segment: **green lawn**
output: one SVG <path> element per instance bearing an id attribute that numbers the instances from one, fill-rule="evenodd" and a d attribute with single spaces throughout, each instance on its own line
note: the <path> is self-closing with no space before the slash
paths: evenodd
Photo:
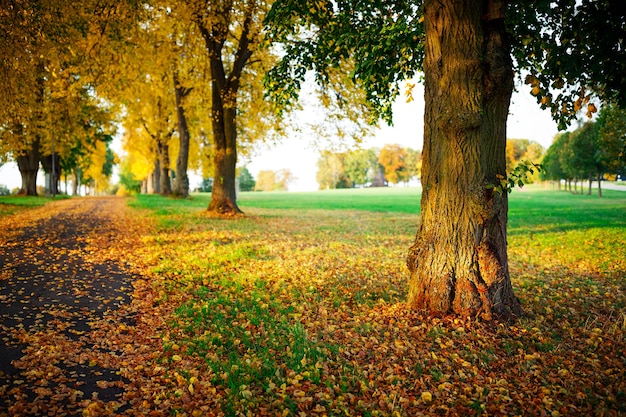
<path id="1" fill-rule="evenodd" d="M 3 216 L 12 214 L 44 205 L 53 200 L 52 198 L 39 196 L 34 197 L 30 196 L 0 196 L 0 216 Z M 65 196 L 57 196 L 56 199 L 69 198 Z"/>

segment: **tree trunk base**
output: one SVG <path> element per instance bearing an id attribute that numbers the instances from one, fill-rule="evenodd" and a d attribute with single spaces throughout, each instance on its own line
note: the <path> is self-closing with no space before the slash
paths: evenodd
<path id="1" fill-rule="evenodd" d="M 211 216 L 222 217 L 230 217 L 239 216 L 244 214 L 242 210 L 238 207 L 236 203 L 229 199 L 221 200 L 217 201 L 212 199 L 207 209 L 207 213 Z"/>
<path id="2" fill-rule="evenodd" d="M 485 320 L 499 319 L 506 320 L 515 320 L 524 314 L 519 300 L 514 294 L 506 267 L 493 251 L 484 242 L 474 250 L 451 252 L 446 255 L 434 248 L 444 246 L 436 240 L 430 243 L 416 242 L 411 248 L 406 262 L 411 273 L 408 304 L 412 309 L 427 310 L 435 314 L 446 315 L 451 314 L 480 317 Z"/>

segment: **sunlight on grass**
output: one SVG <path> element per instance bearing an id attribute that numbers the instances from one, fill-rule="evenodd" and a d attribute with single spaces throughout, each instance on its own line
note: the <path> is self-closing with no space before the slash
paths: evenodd
<path id="1" fill-rule="evenodd" d="M 220 407 L 226 415 L 254 414 L 295 415 L 301 412 L 313 414 L 412 415 L 419 413 L 555 415 L 622 412 L 625 401 L 623 356 L 626 327 L 626 298 L 624 294 L 626 217 L 626 193 L 610 192 L 602 199 L 531 187 L 511 194 L 509 251 L 512 282 L 527 315 L 512 325 L 493 325 L 464 317 L 435 318 L 405 309 L 407 274 L 404 260 L 416 230 L 420 195 L 417 189 L 350 190 L 314 193 L 242 193 L 239 202 L 247 216 L 226 221 L 202 216 L 210 196 L 199 194 L 186 201 L 140 195 L 129 203 L 138 208 L 149 209 L 159 225 L 155 234 L 146 239 L 161 303 L 173 306 L 162 361 L 198 371 L 221 395 Z"/>

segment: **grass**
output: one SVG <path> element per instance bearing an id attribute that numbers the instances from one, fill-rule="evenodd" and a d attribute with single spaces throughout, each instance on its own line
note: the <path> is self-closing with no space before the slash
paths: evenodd
<path id="1" fill-rule="evenodd" d="M 405 309 L 407 271 L 403 261 L 415 235 L 420 196 L 418 190 L 405 188 L 327 191 L 310 193 L 241 193 L 239 203 L 247 216 L 226 221 L 201 215 L 211 196 L 201 193 L 185 201 L 144 195 L 128 201 L 132 206 L 150 211 L 158 226 L 156 232 L 145 240 L 162 305 L 173 305 L 162 361 L 167 362 L 173 353 L 166 347 L 173 343 L 185 356 L 186 371 L 198 373 L 220 392 L 216 405 L 227 415 L 251 414 L 296 415 L 300 412 L 333 415 L 415 415 L 421 413 L 561 415 L 610 414 L 625 412 L 624 360 L 626 325 L 626 300 L 624 282 L 626 274 L 626 193 L 607 190 L 603 199 L 529 186 L 510 195 L 509 261 L 514 288 L 527 314 L 514 325 L 491 326 L 468 318 L 435 318 Z M 172 387 L 172 399 L 180 394 L 180 388 Z"/>
<path id="2" fill-rule="evenodd" d="M 0 217 L 10 215 L 19 212 L 42 206 L 53 200 L 51 197 L 33 196 L 15 196 L 0 196 Z M 69 198 L 65 196 L 57 196 L 56 199 L 63 198 Z"/>

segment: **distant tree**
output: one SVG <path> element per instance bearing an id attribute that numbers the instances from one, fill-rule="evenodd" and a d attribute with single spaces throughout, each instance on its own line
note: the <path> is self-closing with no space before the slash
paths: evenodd
<path id="1" fill-rule="evenodd" d="M 561 188 L 561 180 L 565 178 L 565 173 L 561 163 L 562 143 L 566 141 L 569 134 L 561 133 L 554 138 L 552 145 L 548 148 L 542 161 L 542 170 L 540 174 L 540 179 L 547 180 L 556 181 L 559 189 Z"/>
<path id="2" fill-rule="evenodd" d="M 288 169 L 281 169 L 276 175 L 276 181 L 274 189 L 282 191 L 287 191 L 288 189 L 289 183 L 294 182 L 295 178 L 292 172 Z"/>
<path id="3" fill-rule="evenodd" d="M 346 177 L 352 182 L 353 186 L 361 186 L 372 182 L 378 166 L 378 160 L 376 152 L 372 149 L 358 149 L 347 153 L 345 158 L 344 169 Z"/>
<path id="4" fill-rule="evenodd" d="M 598 131 L 596 138 L 598 142 L 598 160 L 603 173 L 620 174 L 623 178 L 626 174 L 626 110 L 613 103 L 602 106 L 596 122 Z"/>
<path id="5" fill-rule="evenodd" d="M 130 171 L 126 165 L 122 165 L 119 174 L 119 184 L 124 187 L 124 189 L 130 193 L 135 194 L 139 194 L 141 191 L 141 181 L 134 178 L 133 174 Z"/>
<path id="6" fill-rule="evenodd" d="M 405 159 L 406 157 L 406 150 L 397 144 L 386 144 L 380 151 L 378 159 L 379 164 L 383 167 L 386 180 L 394 184 L 397 184 L 402 181 L 406 181 L 408 178 L 408 172 Z"/>
<path id="7" fill-rule="evenodd" d="M 289 183 L 293 182 L 295 179 L 293 175 L 289 169 L 283 169 L 279 171 L 269 170 L 263 170 L 259 172 L 255 187 L 255 191 L 287 191 Z"/>
<path id="8" fill-rule="evenodd" d="M 539 164 L 543 158 L 544 150 L 542 146 L 537 142 L 526 139 L 507 139 L 506 146 L 506 172 L 510 173 L 513 169 L 517 167 L 520 162 L 525 161 L 531 162 L 535 164 Z M 527 177 L 527 182 L 531 183 L 539 177 L 539 171 L 537 171 Z"/>
<path id="9" fill-rule="evenodd" d="M 254 178 L 247 168 L 248 167 L 243 167 L 238 177 L 239 181 L 239 189 L 242 191 L 254 191 L 256 182 Z"/>
<path id="10" fill-rule="evenodd" d="M 422 157 L 421 151 L 410 148 L 406 148 L 406 158 L 405 156 L 407 182 L 414 178 L 419 178 L 421 175 L 422 160 L 421 155 Z"/>
<path id="11" fill-rule="evenodd" d="M 346 175 L 345 168 L 345 154 L 341 153 L 335 153 L 328 151 L 322 151 L 317 162 L 318 169 L 316 174 L 316 178 L 320 189 L 327 189 L 348 188 L 352 188 L 352 183 Z"/>
<path id="12" fill-rule="evenodd" d="M 588 195 L 591 195 L 592 183 L 594 177 L 599 178 L 602 174 L 602 168 L 598 157 L 599 155 L 597 135 L 597 127 L 594 122 L 587 122 L 570 135 L 570 142 L 568 148 L 571 152 L 569 156 L 571 165 L 576 167 L 576 174 L 581 180 L 581 194 L 583 193 L 582 188 L 582 179 L 589 179 Z"/>
<path id="13" fill-rule="evenodd" d="M 272 170 L 262 170 L 258 173 L 254 191 L 274 191 L 276 182 L 276 172 Z"/>
<path id="14" fill-rule="evenodd" d="M 198 191 L 208 193 L 212 192 L 213 184 L 213 179 L 211 178 L 204 178 L 201 182 L 198 188 Z"/>

